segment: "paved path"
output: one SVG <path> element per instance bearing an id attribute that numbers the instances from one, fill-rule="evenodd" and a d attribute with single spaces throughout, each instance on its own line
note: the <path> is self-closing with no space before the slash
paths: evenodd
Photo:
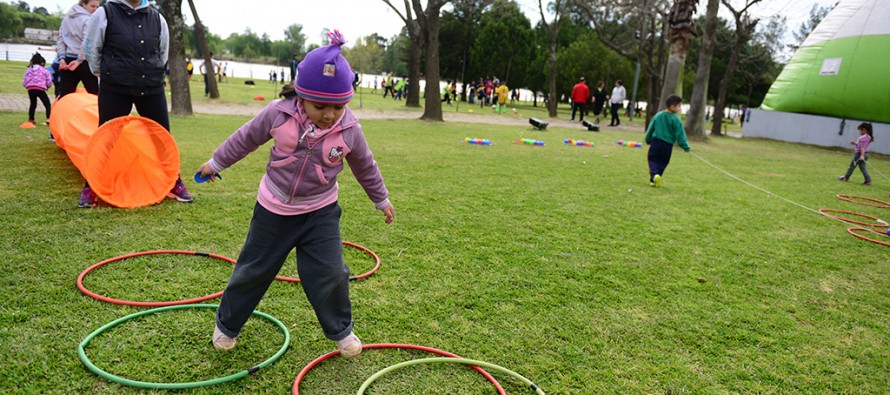
<path id="1" fill-rule="evenodd" d="M 530 126 L 526 117 L 512 115 L 492 116 L 487 114 L 461 113 L 455 112 L 453 107 L 445 106 L 443 110 L 444 121 L 522 126 Z M 262 109 L 263 105 L 243 105 L 220 103 L 193 103 L 193 112 L 201 114 L 220 114 L 254 116 Z M 388 111 L 350 106 L 358 119 L 362 120 L 373 119 L 418 119 L 422 114 L 418 111 Z M 0 93 L 0 110 L 13 111 L 27 111 L 29 102 L 25 94 Z M 583 129 L 579 123 L 561 119 L 553 119 L 547 118 L 542 120 L 553 126 L 574 129 Z M 611 129 L 617 130 L 642 132 L 641 125 L 623 126 Z M 38 111 L 42 111 L 42 106 L 38 104 Z"/>

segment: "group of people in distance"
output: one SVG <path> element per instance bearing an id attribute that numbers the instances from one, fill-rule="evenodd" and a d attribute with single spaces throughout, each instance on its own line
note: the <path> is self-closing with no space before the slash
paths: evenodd
<path id="1" fill-rule="evenodd" d="M 619 111 L 627 97 L 626 90 L 623 85 L 622 80 L 617 80 L 610 94 L 606 93 L 605 82 L 599 81 L 592 93 L 585 81 L 585 77 L 580 77 L 579 81 L 573 88 L 570 96 L 572 106 L 571 121 L 574 121 L 577 112 L 579 115 L 579 121 L 583 121 L 591 106 L 595 117 L 595 124 L 600 124 L 600 115 L 603 111 L 607 102 L 610 104 L 611 121 L 610 126 L 616 126 L 620 125 Z"/>

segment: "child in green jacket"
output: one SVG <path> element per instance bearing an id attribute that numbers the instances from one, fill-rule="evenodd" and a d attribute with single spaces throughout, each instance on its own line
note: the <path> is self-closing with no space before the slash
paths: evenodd
<path id="1" fill-rule="evenodd" d="M 650 146 L 647 157 L 649 166 L 650 178 L 650 185 L 654 187 L 661 187 L 663 173 L 670 162 L 673 146 L 676 143 L 688 153 L 691 148 L 688 143 L 684 127 L 678 115 L 680 111 L 682 100 L 678 95 L 671 95 L 666 100 L 667 109 L 655 115 L 648 126 L 645 138 L 646 144 Z"/>

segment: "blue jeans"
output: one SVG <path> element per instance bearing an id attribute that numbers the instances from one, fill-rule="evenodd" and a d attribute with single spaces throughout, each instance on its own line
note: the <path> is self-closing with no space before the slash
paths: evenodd
<path id="1" fill-rule="evenodd" d="M 344 261 L 339 222 L 342 210 L 336 202 L 317 210 L 304 214 L 292 216 L 277 215 L 256 204 L 246 240 L 218 307 L 216 322 L 218 327 L 226 336 L 236 337 L 268 289 L 291 251 L 296 248 L 298 274 L 304 291 L 327 338 L 333 340 L 340 340 L 351 334 L 353 327 L 351 304 L 349 293 L 349 269 Z"/>
<path id="2" fill-rule="evenodd" d="M 844 177 L 845 177 L 848 181 L 856 167 L 858 166 L 864 176 L 866 185 L 871 183 L 871 178 L 866 166 L 866 163 L 869 157 L 869 153 L 867 151 L 864 156 L 866 160 L 859 161 L 861 154 L 857 152 L 853 154 L 852 160 Z"/>

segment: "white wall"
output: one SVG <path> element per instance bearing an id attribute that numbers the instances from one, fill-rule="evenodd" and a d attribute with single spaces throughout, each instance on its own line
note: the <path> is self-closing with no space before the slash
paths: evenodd
<path id="1" fill-rule="evenodd" d="M 859 136 L 857 128 L 862 120 L 844 120 L 832 117 L 804 114 L 788 113 L 751 109 L 748 113 L 747 121 L 743 126 L 743 137 L 750 137 L 763 138 L 791 142 L 797 142 L 828 147 L 852 148 L 849 142 Z M 890 155 L 890 124 L 885 124 L 872 122 L 875 140 L 870 146 L 870 152 Z"/>

